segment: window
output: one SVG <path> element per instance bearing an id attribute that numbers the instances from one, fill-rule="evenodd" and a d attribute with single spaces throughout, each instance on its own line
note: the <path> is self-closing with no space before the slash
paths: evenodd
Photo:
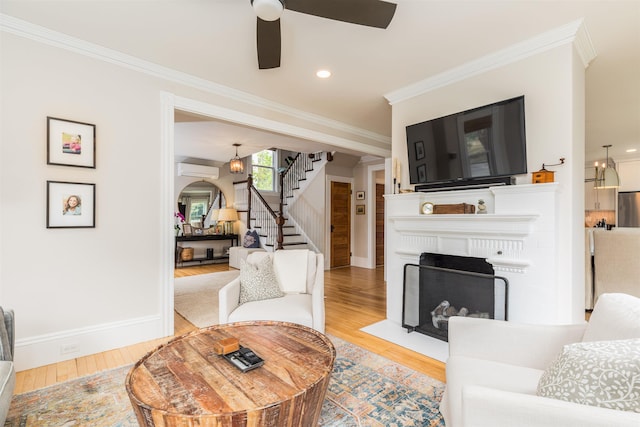
<path id="1" fill-rule="evenodd" d="M 276 152 L 272 150 L 264 150 L 252 155 L 252 168 L 253 184 L 258 190 L 265 191 L 276 191 L 276 181 L 277 159 Z"/>

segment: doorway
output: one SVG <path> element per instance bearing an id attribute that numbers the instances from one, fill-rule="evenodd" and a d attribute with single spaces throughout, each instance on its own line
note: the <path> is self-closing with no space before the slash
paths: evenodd
<path id="1" fill-rule="evenodd" d="M 384 206 L 384 184 L 376 183 L 375 214 L 375 266 L 384 266 L 384 221 L 385 217 Z"/>
<path id="2" fill-rule="evenodd" d="M 351 263 L 351 250 L 350 246 L 351 236 L 351 218 L 350 214 L 351 210 L 351 183 L 343 182 L 331 181 L 330 192 L 330 204 L 331 208 L 330 221 L 330 268 L 349 266 Z"/>

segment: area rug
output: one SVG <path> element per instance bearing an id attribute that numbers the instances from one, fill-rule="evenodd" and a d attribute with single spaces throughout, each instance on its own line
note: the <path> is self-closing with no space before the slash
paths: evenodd
<path id="1" fill-rule="evenodd" d="M 383 427 L 419 426 L 423 427 L 445 427 L 438 409 L 444 387 L 443 383 L 356 346 L 334 337 L 330 337 L 337 349 L 337 356 L 326 399 L 323 406 L 319 425 L 329 427 L 353 427 L 360 426 Z M 125 377 L 131 367 L 127 366 L 70 381 L 13 397 L 5 427 L 65 427 L 69 426 L 96 427 L 134 427 L 138 425 L 124 386 Z"/>
<path id="2" fill-rule="evenodd" d="M 218 308 L 218 293 L 221 288 L 239 276 L 239 270 L 234 270 L 183 277 L 174 279 L 174 309 L 181 315 L 193 324 L 200 328 L 218 324 L 219 319 Z"/>

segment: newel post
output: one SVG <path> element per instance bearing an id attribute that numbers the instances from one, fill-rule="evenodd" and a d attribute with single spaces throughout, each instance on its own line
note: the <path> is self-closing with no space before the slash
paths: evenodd
<path id="1" fill-rule="evenodd" d="M 276 250 L 284 249 L 283 246 L 284 235 L 283 234 L 283 228 L 285 221 L 283 213 L 284 207 L 284 172 L 279 172 L 279 184 L 280 188 L 279 197 L 279 210 L 278 215 L 276 219 L 277 231 L 277 246 Z"/>
<path id="2" fill-rule="evenodd" d="M 251 199 L 252 201 L 251 192 L 252 183 L 253 181 L 252 174 L 248 174 L 247 181 L 248 200 L 247 201 L 247 228 L 251 230 Z"/>

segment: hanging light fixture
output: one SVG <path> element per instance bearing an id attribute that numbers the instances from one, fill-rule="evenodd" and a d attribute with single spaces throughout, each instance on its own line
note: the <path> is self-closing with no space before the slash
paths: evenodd
<path id="1" fill-rule="evenodd" d="M 618 188 L 620 185 L 620 180 L 616 170 L 615 169 L 615 163 L 612 161 L 610 165 L 608 154 L 608 150 L 612 145 L 611 144 L 602 146 L 606 149 L 606 163 L 603 163 L 600 171 L 596 164 L 596 175 L 595 188 L 599 189 L 614 188 Z"/>
<path id="2" fill-rule="evenodd" d="M 244 171 L 244 165 L 242 161 L 238 155 L 238 147 L 242 144 L 235 143 L 232 145 L 236 147 L 236 152 L 235 157 L 232 158 L 229 163 L 230 171 L 230 173 L 235 174 L 243 173 Z"/>

